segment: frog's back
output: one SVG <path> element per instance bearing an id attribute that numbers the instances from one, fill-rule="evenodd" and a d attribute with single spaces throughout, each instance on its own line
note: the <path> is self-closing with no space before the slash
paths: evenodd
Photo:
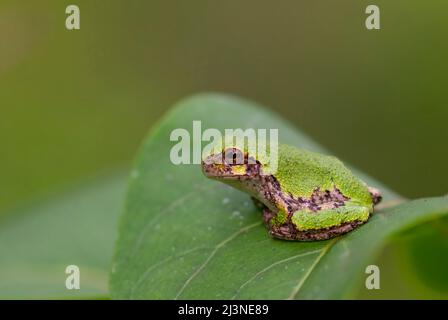
<path id="1" fill-rule="evenodd" d="M 363 202 L 367 203 L 371 202 L 371 197 L 366 184 L 359 179 L 349 170 L 336 157 L 324 155 L 287 145 L 280 144 L 279 147 L 278 169 L 275 175 L 283 191 L 290 193 L 296 197 L 309 197 L 318 188 L 321 190 L 332 190 L 336 187 L 341 191 L 344 196 Z"/>

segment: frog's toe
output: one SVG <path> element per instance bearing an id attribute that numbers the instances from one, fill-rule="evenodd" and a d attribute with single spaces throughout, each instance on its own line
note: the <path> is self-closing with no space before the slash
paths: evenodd
<path id="1" fill-rule="evenodd" d="M 372 187 L 368 187 L 368 191 L 370 192 L 372 199 L 374 205 L 378 204 L 382 199 L 382 196 L 380 191 L 376 188 Z"/>
<path id="2" fill-rule="evenodd" d="M 263 221 L 266 227 L 268 228 L 270 227 L 270 223 L 271 219 L 276 215 L 266 207 L 263 210 Z"/>

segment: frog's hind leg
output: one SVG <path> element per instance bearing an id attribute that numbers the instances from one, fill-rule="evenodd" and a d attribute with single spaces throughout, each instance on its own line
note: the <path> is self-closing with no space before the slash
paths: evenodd
<path id="1" fill-rule="evenodd" d="M 322 229 L 301 231 L 297 230 L 289 218 L 285 223 L 281 224 L 273 223 L 272 219 L 277 215 L 267 208 L 263 209 L 263 221 L 271 236 L 279 239 L 297 241 L 312 241 L 327 240 L 344 234 L 353 230 L 365 222 L 361 221 L 355 221 L 343 223 L 337 226 Z"/>

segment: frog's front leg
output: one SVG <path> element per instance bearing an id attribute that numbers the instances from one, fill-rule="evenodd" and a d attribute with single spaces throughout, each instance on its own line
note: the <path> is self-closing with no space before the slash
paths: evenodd
<path id="1" fill-rule="evenodd" d="M 264 204 L 259 200 L 254 197 L 251 197 L 252 201 L 256 208 L 257 207 L 259 209 L 265 209 L 266 207 L 266 205 Z"/>
<path id="2" fill-rule="evenodd" d="M 263 221 L 269 232 L 272 237 L 287 240 L 301 240 L 297 237 L 297 233 L 296 231 L 290 222 L 288 222 L 281 224 L 274 223 L 273 219 L 276 217 L 276 214 L 272 212 L 272 211 L 265 207 L 263 211 Z"/>

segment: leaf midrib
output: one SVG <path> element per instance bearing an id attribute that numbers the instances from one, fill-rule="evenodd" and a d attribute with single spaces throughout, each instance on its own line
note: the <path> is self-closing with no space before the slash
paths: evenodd
<path id="1" fill-rule="evenodd" d="M 339 239 L 340 238 L 335 238 L 331 240 L 330 240 L 328 244 L 322 249 L 321 248 L 321 253 L 317 256 L 315 260 L 306 273 L 299 281 L 298 283 L 293 289 L 287 299 L 287 300 L 291 300 L 296 298 L 304 284 L 323 257 L 328 251 Z"/>

